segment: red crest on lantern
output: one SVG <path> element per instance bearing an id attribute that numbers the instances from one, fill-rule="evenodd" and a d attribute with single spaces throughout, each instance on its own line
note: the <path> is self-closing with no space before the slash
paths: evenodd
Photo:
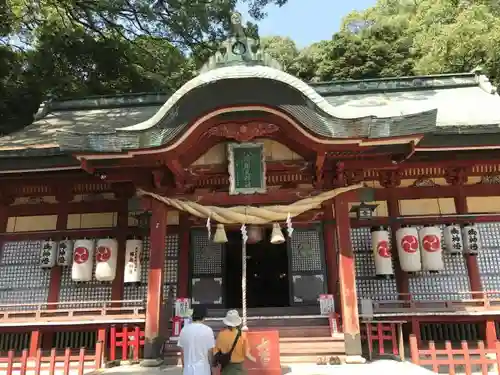
<path id="1" fill-rule="evenodd" d="M 96 251 L 96 258 L 97 262 L 107 262 L 111 257 L 111 250 L 109 247 L 105 246 L 99 246 Z"/>
<path id="2" fill-rule="evenodd" d="M 380 241 L 377 245 L 377 251 L 380 256 L 386 258 L 390 258 L 391 256 L 391 252 L 389 246 L 388 241 Z"/>
<path id="3" fill-rule="evenodd" d="M 77 247 L 74 251 L 73 257 L 73 261 L 78 264 L 82 264 L 88 261 L 89 257 L 89 251 L 87 248 L 83 247 Z"/>
<path id="4" fill-rule="evenodd" d="M 401 247 L 405 252 L 410 253 L 414 253 L 418 250 L 419 246 L 417 237 L 413 235 L 405 235 L 401 240 Z"/>
<path id="5" fill-rule="evenodd" d="M 441 249 L 441 243 L 440 238 L 436 235 L 432 234 L 428 234 L 423 237 L 422 241 L 422 245 L 423 249 L 429 252 L 435 252 Z"/>

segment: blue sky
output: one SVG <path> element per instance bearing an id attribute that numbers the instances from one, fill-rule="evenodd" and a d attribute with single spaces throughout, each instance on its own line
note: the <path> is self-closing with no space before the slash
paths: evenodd
<path id="1" fill-rule="evenodd" d="M 259 22 L 259 32 L 260 36 L 278 35 L 291 37 L 299 47 L 304 47 L 314 42 L 326 39 L 330 39 L 333 33 L 339 30 L 340 23 L 342 18 L 352 10 L 363 10 L 375 4 L 376 0 L 288 0 L 287 4 L 281 8 L 268 6 L 267 11 L 268 15 L 263 21 Z M 246 14 L 245 7 L 240 7 L 245 20 L 249 20 L 251 18 Z"/>

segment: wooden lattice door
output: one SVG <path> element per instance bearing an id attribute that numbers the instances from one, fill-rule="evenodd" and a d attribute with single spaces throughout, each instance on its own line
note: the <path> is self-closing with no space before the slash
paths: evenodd
<path id="1" fill-rule="evenodd" d="M 191 292 L 192 304 L 201 304 L 216 307 L 223 307 L 223 273 L 222 269 L 223 261 L 223 252 L 222 245 L 211 242 L 205 230 L 192 230 L 191 235 Z"/>
<path id="2" fill-rule="evenodd" d="M 292 237 L 288 243 L 290 291 L 292 305 L 314 304 L 318 304 L 319 295 L 325 293 L 326 287 L 326 271 L 324 257 L 324 250 L 322 238 L 322 231 L 320 225 L 316 225 L 308 229 L 296 228 L 293 233 Z"/>

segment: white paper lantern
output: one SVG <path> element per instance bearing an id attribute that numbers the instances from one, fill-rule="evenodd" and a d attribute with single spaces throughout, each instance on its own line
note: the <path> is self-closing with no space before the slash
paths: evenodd
<path id="1" fill-rule="evenodd" d="M 464 252 L 468 254 L 475 255 L 480 251 L 480 236 L 479 231 L 476 225 L 472 223 L 473 224 L 469 223 L 464 225 L 462 229 L 464 248 Z"/>
<path id="2" fill-rule="evenodd" d="M 51 268 L 56 265 L 57 247 L 57 242 L 51 240 L 47 240 L 42 242 L 40 252 L 40 268 Z"/>
<path id="3" fill-rule="evenodd" d="M 74 246 L 73 254 L 72 275 L 72 280 L 79 282 L 92 281 L 92 276 L 94 253 L 94 240 L 88 239 L 80 239 L 75 241 Z"/>
<path id="4" fill-rule="evenodd" d="M 440 271 L 444 269 L 444 265 L 442 253 L 441 238 L 442 234 L 440 228 L 436 226 L 425 226 L 419 230 L 419 237 L 421 250 L 422 264 L 422 269 L 427 271 L 434 272 Z"/>
<path id="5" fill-rule="evenodd" d="M 115 279 L 116 273 L 117 260 L 118 250 L 118 243 L 116 239 L 108 238 L 104 239 L 99 239 L 97 242 L 95 254 L 96 260 L 96 265 L 95 276 L 96 280 L 101 281 L 111 281 Z"/>
<path id="6" fill-rule="evenodd" d="M 417 228 L 405 226 L 400 228 L 396 232 L 396 238 L 399 260 L 402 271 L 407 272 L 416 272 L 421 270 L 421 259 Z"/>
<path id="7" fill-rule="evenodd" d="M 375 227 L 371 229 L 371 235 L 372 249 L 374 260 L 376 276 L 387 277 L 394 274 L 393 270 L 390 244 L 389 233 L 384 227 Z"/>
<path id="8" fill-rule="evenodd" d="M 62 266 L 67 266 L 71 265 L 71 262 L 73 250 L 73 241 L 68 239 L 65 239 L 60 241 L 58 245 L 57 256 L 57 265 Z"/>
<path id="9" fill-rule="evenodd" d="M 453 224 L 449 224 L 445 226 L 443 231 L 443 235 L 445 247 L 446 252 L 452 254 L 462 254 L 464 247 L 461 229 L 459 225 Z"/>
<path id="10" fill-rule="evenodd" d="M 136 239 L 130 239 L 126 241 L 125 265 L 124 274 L 124 283 L 137 283 L 141 282 L 141 254 L 143 250 L 143 244 L 142 240 Z"/>

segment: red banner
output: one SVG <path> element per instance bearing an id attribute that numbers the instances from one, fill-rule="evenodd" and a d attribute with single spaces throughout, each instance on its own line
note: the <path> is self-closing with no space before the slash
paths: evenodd
<path id="1" fill-rule="evenodd" d="M 249 375 L 257 374 L 261 375 L 281 375 L 280 353 L 279 344 L 279 332 L 276 330 L 268 330 L 256 331 L 250 330 L 247 334 L 251 355 L 257 359 L 255 363 L 246 359 L 245 366 L 248 371 Z"/>

